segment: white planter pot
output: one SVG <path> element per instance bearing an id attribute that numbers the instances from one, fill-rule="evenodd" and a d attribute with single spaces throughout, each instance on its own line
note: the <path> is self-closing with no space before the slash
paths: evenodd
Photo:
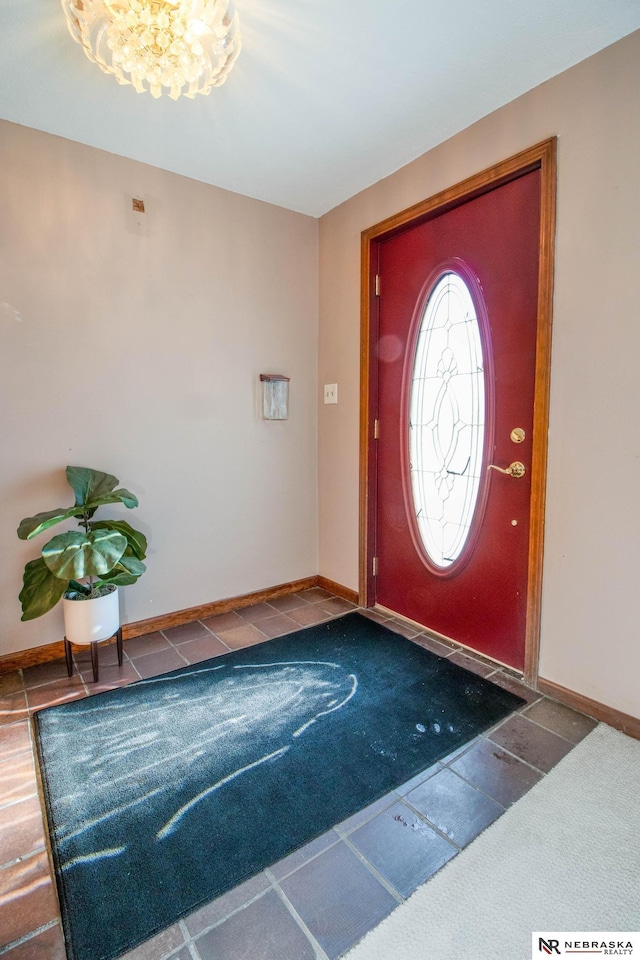
<path id="1" fill-rule="evenodd" d="M 73 644 L 85 645 L 112 637 L 119 628 L 120 624 L 118 590 L 114 588 L 112 592 L 106 595 L 95 599 L 75 600 L 63 598 L 62 602 L 65 628 L 65 637 Z"/>

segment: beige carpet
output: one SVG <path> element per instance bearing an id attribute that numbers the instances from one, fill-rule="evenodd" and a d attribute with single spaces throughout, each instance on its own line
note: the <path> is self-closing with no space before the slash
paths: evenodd
<path id="1" fill-rule="evenodd" d="M 526 795 L 349 952 L 346 960 L 531 960 L 531 932 L 536 931 L 640 931 L 640 744 L 602 723 Z"/>

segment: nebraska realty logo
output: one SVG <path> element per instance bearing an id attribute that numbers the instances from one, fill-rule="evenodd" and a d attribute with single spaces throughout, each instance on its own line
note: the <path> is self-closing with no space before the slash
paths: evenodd
<path id="1" fill-rule="evenodd" d="M 623 956 L 640 958 L 640 932 L 534 932 L 532 936 L 532 956 L 533 960 L 548 956 L 552 957 L 563 956 Z"/>

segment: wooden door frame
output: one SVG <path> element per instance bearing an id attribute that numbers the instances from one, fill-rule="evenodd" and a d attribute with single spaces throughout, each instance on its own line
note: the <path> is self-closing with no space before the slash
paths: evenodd
<path id="1" fill-rule="evenodd" d="M 536 684 L 539 656 L 549 404 L 557 168 L 556 164 L 557 140 L 553 137 L 513 156 L 363 231 L 361 235 L 361 372 L 360 395 L 360 509 L 359 598 L 362 606 L 371 606 L 375 601 L 375 583 L 373 564 L 376 553 L 376 486 L 377 482 L 375 428 L 377 409 L 377 366 L 375 349 L 379 320 L 379 300 L 376 290 L 379 245 L 382 241 L 534 170 L 541 172 L 539 271 L 534 408 L 534 427 L 531 472 L 531 496 L 524 678 L 531 686 Z"/>

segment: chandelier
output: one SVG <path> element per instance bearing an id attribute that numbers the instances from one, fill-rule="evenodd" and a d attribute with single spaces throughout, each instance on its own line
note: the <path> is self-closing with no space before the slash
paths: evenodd
<path id="1" fill-rule="evenodd" d="M 182 94 L 193 99 L 197 93 L 208 94 L 212 87 L 222 85 L 239 54 L 241 41 L 233 0 L 76 0 L 61 0 L 71 35 L 82 46 L 87 57 L 106 73 L 113 74 L 120 84 L 132 84 L 137 92 L 149 91 L 156 99 L 165 92 L 176 101 Z"/>

